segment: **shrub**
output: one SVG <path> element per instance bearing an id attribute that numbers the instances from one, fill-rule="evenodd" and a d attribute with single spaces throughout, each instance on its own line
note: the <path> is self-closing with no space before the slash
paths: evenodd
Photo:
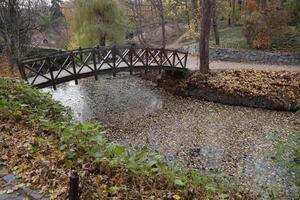
<path id="1" fill-rule="evenodd" d="M 282 9 L 276 4 L 270 6 L 261 12 L 253 12 L 250 16 L 246 18 L 246 26 L 245 24 L 244 34 L 247 40 L 248 46 L 249 44 L 252 48 L 261 49 L 265 49 L 271 46 L 273 38 L 284 34 L 287 29 L 288 21 L 288 16 L 287 12 Z"/>
<path id="2" fill-rule="evenodd" d="M 246 6 L 246 11 L 250 12 L 251 13 L 256 11 L 257 9 L 257 4 L 256 0 L 248 0 Z"/>
<path id="3" fill-rule="evenodd" d="M 286 1 L 285 1 L 284 5 L 287 10 L 289 13 L 291 17 L 290 25 L 294 25 L 298 27 L 296 28 L 300 28 L 300 1 L 298 0 L 288 0 Z"/>

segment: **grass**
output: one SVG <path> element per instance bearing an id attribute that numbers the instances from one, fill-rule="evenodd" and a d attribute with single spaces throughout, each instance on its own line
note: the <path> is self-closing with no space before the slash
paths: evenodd
<path id="1" fill-rule="evenodd" d="M 219 30 L 219 32 L 221 44 L 219 47 L 226 48 L 238 48 L 245 49 L 249 48 L 247 44 L 246 39 L 243 34 L 242 32 L 243 30 L 243 26 L 238 26 L 234 27 L 229 27 Z M 216 47 L 215 42 L 213 34 L 210 38 L 210 45 Z"/>
<path id="2" fill-rule="evenodd" d="M 71 171 L 75 170 L 80 174 L 82 191 L 81 199 L 147 199 L 151 198 L 188 199 L 255 199 L 246 192 L 241 192 L 236 188 L 230 187 L 224 176 L 214 175 L 208 175 L 204 176 L 195 171 L 172 164 L 164 162 L 164 158 L 159 154 L 143 149 L 134 154 L 129 153 L 124 146 L 107 142 L 103 135 L 105 129 L 99 124 L 73 124 L 71 111 L 59 103 L 52 100 L 51 95 L 43 93 L 25 84 L 8 79 L 0 79 L 0 127 L 0 140 L 5 142 L 6 148 L 0 147 L 1 152 L 7 158 L 10 168 L 23 180 L 34 188 L 40 190 L 53 199 L 66 199 L 68 180 L 68 176 Z"/>
<path id="3" fill-rule="evenodd" d="M 300 52 L 300 30 L 296 30 L 296 28 L 294 27 L 289 27 L 289 29 L 286 34 L 282 35 L 281 37 L 275 38 L 273 40 L 272 46 L 268 49 L 266 50 L 268 51 L 291 52 Z M 227 48 L 249 49 L 250 49 L 243 34 L 243 26 L 237 26 L 235 27 L 228 27 L 220 30 L 220 39 L 221 43 L 220 47 Z M 210 38 L 210 44 L 215 47 L 216 46 L 215 44 L 214 37 L 213 34 Z"/>
<path id="4" fill-rule="evenodd" d="M 219 29 L 220 41 L 221 44 L 219 46 L 215 45 L 215 40 L 213 32 L 211 32 L 210 41 L 210 46 L 213 47 L 229 48 L 242 49 L 251 49 L 247 43 L 245 36 L 243 34 L 243 30 L 244 26 L 240 25 L 239 26 L 231 27 L 222 26 L 222 27 L 223 28 Z M 282 35 L 281 37 L 275 38 L 273 40 L 272 46 L 268 49 L 265 51 L 276 52 L 296 52 L 296 53 L 300 52 L 300 30 L 298 30 L 294 27 L 289 27 L 289 29 L 286 34 Z M 180 42 L 189 43 L 194 42 L 194 40 L 185 40 Z"/>

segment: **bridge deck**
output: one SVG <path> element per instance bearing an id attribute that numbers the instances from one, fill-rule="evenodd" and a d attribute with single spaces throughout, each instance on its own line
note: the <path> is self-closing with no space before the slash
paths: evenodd
<path id="1" fill-rule="evenodd" d="M 175 50 L 157 49 L 125 47 L 116 48 L 118 47 L 100 48 L 99 47 L 92 49 L 81 49 L 68 52 L 62 52 L 42 57 L 35 57 L 24 60 L 19 63 L 19 67 L 22 78 L 30 84 L 40 88 L 49 86 L 53 86 L 55 90 L 57 84 L 73 80 L 78 84 L 78 79 L 93 76 L 97 79 L 98 75 L 103 74 L 115 74 L 122 71 L 128 71 L 131 73 L 138 70 L 157 69 L 163 70 L 182 71 L 182 72 L 186 71 L 187 53 L 181 52 Z"/>

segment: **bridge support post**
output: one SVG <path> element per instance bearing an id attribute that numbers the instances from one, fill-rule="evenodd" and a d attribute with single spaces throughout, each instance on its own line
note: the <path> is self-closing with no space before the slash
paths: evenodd
<path id="1" fill-rule="evenodd" d="M 159 58 L 159 74 L 163 73 L 162 72 L 163 62 L 163 53 L 164 49 L 160 49 Z"/>
<path id="2" fill-rule="evenodd" d="M 52 83 L 53 89 L 56 90 L 57 89 L 56 86 L 56 82 L 54 77 L 53 70 L 50 59 L 49 57 L 46 57 L 46 65 L 48 65 L 49 70 Z"/>
<path id="3" fill-rule="evenodd" d="M 25 72 L 25 68 L 23 63 L 18 60 L 17 59 L 17 63 L 19 70 L 21 78 L 25 81 L 28 82 L 27 77 Z"/>
<path id="4" fill-rule="evenodd" d="M 71 62 L 73 70 L 73 74 L 76 86 L 77 84 L 78 86 L 78 79 L 76 69 L 75 60 L 73 50 L 70 55 Z"/>
<path id="5" fill-rule="evenodd" d="M 112 53 L 113 67 L 113 77 L 116 77 L 116 61 L 117 63 L 116 55 L 117 51 L 116 53 L 117 50 L 115 44 L 112 48 Z"/>
<path id="6" fill-rule="evenodd" d="M 188 67 L 187 66 L 188 54 L 189 53 L 185 53 L 184 64 L 184 68 Z"/>
<path id="7" fill-rule="evenodd" d="M 95 80 L 98 80 L 98 73 L 97 69 L 96 54 L 96 50 L 94 49 L 93 48 L 92 53 L 94 68 L 94 72 Z"/>
<path id="8" fill-rule="evenodd" d="M 130 71 L 130 75 L 133 75 L 133 52 L 134 50 L 132 44 L 129 49 L 129 61 L 130 67 L 129 65 Z"/>
<path id="9" fill-rule="evenodd" d="M 145 72 L 145 74 L 147 74 L 149 66 L 149 58 L 148 60 L 149 56 L 149 50 L 147 47 L 145 50 L 145 62 L 146 66 L 144 67 L 146 67 Z"/>
<path id="10" fill-rule="evenodd" d="M 171 67 L 175 68 L 176 66 L 176 60 L 177 50 L 174 50 L 173 52 L 172 65 Z M 174 70 L 172 70 L 172 75 L 174 75 Z"/>
<path id="11" fill-rule="evenodd" d="M 79 177 L 77 173 L 78 172 L 72 172 L 71 176 L 70 177 L 69 188 L 70 186 L 69 193 L 69 200 L 80 200 L 79 191 Z"/>

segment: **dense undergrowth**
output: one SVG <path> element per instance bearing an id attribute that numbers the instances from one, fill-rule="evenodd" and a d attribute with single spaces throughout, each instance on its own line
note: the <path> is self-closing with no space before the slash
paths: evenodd
<path id="1" fill-rule="evenodd" d="M 25 84 L 6 79 L 0 79 L 0 139 L 5 144 L 0 149 L 2 153 L 1 162 L 7 162 L 11 169 L 24 181 L 31 184 L 33 188 L 38 189 L 55 199 L 65 199 L 67 195 L 68 177 L 71 171 L 75 170 L 79 173 L 81 181 L 82 199 L 132 199 L 254 199 L 248 193 L 239 191 L 228 186 L 225 182 L 225 178 L 216 175 L 202 176 L 196 171 L 184 169 L 173 164 L 167 164 L 159 154 L 143 149 L 135 154 L 130 154 L 123 146 L 107 142 L 103 135 L 105 129 L 99 124 L 75 124 L 72 120 L 72 115 L 69 109 L 54 101 L 49 94 L 45 94 Z"/>

